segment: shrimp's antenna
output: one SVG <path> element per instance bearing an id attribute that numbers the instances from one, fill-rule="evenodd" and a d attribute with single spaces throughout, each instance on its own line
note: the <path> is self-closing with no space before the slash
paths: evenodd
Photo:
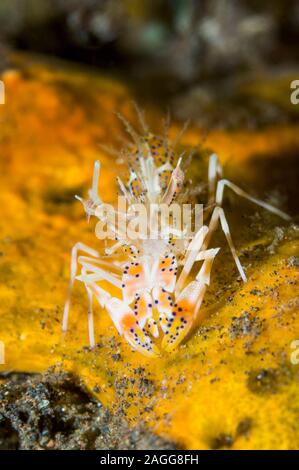
<path id="1" fill-rule="evenodd" d="M 122 114 L 117 112 L 116 115 L 121 121 L 124 125 L 125 128 L 127 132 L 132 138 L 136 145 L 139 145 L 140 141 L 140 138 L 138 134 L 128 121 L 125 118 Z"/>
<path id="2" fill-rule="evenodd" d="M 149 130 L 145 120 L 145 114 L 143 110 L 139 107 L 137 103 L 133 100 L 132 103 L 134 107 L 139 121 L 143 131 L 146 135 L 149 131 Z"/>

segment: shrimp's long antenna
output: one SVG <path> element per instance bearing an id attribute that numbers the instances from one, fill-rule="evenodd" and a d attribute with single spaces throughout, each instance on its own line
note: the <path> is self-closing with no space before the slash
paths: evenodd
<path id="1" fill-rule="evenodd" d="M 187 130 L 190 124 L 190 120 L 187 120 L 184 124 L 174 140 L 172 145 L 173 145 L 174 148 L 180 141 L 182 137 Z"/>
<path id="2" fill-rule="evenodd" d="M 140 141 L 140 138 L 136 131 L 134 129 L 121 113 L 116 113 L 116 116 L 121 120 L 124 125 L 125 128 L 128 133 L 132 138 L 136 145 L 139 145 Z"/>
<path id="3" fill-rule="evenodd" d="M 169 109 L 168 109 L 166 117 L 164 121 L 163 142 L 165 147 L 167 147 L 169 138 L 169 131 L 171 119 L 170 113 Z"/>
<path id="4" fill-rule="evenodd" d="M 144 111 L 142 111 L 135 101 L 132 101 L 132 103 L 134 107 L 139 121 L 143 131 L 146 134 L 148 134 L 149 130 L 147 125 L 145 119 Z"/>

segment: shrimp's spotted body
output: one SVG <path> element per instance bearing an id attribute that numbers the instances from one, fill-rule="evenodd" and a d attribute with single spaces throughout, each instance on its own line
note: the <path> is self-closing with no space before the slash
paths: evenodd
<path id="1" fill-rule="evenodd" d="M 246 283 L 246 276 L 235 249 L 222 205 L 224 188 L 227 187 L 237 194 L 287 220 L 288 216 L 278 209 L 246 193 L 232 182 L 222 178 L 222 170 L 217 157 L 214 153 L 209 159 L 208 182 L 209 195 L 207 207 L 210 211 L 210 217 L 191 238 L 184 238 L 184 226 L 181 232 L 171 236 L 154 239 L 143 237 L 137 238 L 123 233 L 120 224 L 111 225 L 115 241 L 103 254 L 81 243 L 77 243 L 72 249 L 71 264 L 71 275 L 67 300 L 65 305 L 62 328 L 65 332 L 67 327 L 71 293 L 75 279 L 80 280 L 85 286 L 89 300 L 88 319 L 89 338 L 91 347 L 95 345 L 93 321 L 93 298 L 97 299 L 101 307 L 108 312 L 117 330 L 133 348 L 143 354 L 153 357 L 158 356 L 161 348 L 166 351 L 172 351 L 184 340 L 196 322 L 206 290 L 209 285 L 212 265 L 219 248 L 209 248 L 212 234 L 220 225 L 225 235 L 233 257 L 242 279 Z M 188 194 L 183 188 L 184 174 L 182 167 L 182 156 L 178 157 L 175 151 L 175 144 L 169 141 L 167 132 L 161 137 L 151 134 L 144 122 L 143 115 L 139 114 L 144 133 L 140 135 L 122 118 L 133 141 L 123 152 L 129 163 L 129 180 L 125 183 L 118 179 L 119 189 L 129 205 L 127 211 L 120 214 L 120 220 L 134 222 L 133 206 L 142 203 L 147 209 L 152 205 L 165 204 L 169 206 L 175 202 L 182 204 Z M 94 216 L 101 220 L 105 217 L 102 210 L 104 204 L 98 192 L 100 163 L 95 161 L 93 181 L 88 200 L 81 200 L 89 217 Z M 107 282 L 119 291 L 116 296 L 112 296 L 107 289 Z M 151 229 L 152 219 L 147 222 L 146 231 Z M 192 277 L 190 273 L 194 271 L 199 266 L 197 273 Z M 77 275 L 78 264 L 82 272 Z M 78 257 L 78 250 L 85 254 Z"/>

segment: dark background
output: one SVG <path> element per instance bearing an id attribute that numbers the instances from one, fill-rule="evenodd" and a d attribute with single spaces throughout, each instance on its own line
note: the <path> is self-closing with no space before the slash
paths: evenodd
<path id="1" fill-rule="evenodd" d="M 225 83 L 233 78 L 259 71 L 294 67 L 299 61 L 299 2 L 292 0 L 87 0 L 0 0 L 0 56 L 3 67 L 5 63 L 5 50 L 12 48 L 41 53 L 89 65 L 121 76 L 128 80 L 138 81 L 142 84 L 143 94 L 157 92 L 166 100 L 197 85 Z"/>

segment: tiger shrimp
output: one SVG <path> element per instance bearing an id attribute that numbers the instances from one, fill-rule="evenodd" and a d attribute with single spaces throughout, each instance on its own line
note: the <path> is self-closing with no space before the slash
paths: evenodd
<path id="1" fill-rule="evenodd" d="M 75 279 L 81 281 L 86 288 L 88 300 L 88 327 L 90 346 L 94 348 L 95 340 L 93 318 L 93 302 L 95 298 L 100 306 L 107 311 L 119 334 L 123 336 L 132 348 L 149 357 L 159 357 L 160 349 L 171 352 L 184 340 L 197 322 L 205 294 L 210 282 L 212 266 L 220 248 L 210 248 L 210 242 L 213 234 L 219 225 L 223 231 L 236 266 L 243 281 L 247 281 L 246 274 L 237 254 L 223 207 L 223 197 L 225 188 L 288 221 L 289 216 L 277 208 L 252 196 L 233 183 L 222 176 L 222 168 L 216 154 L 210 155 L 208 169 L 208 199 L 204 222 L 191 238 L 184 238 L 184 227 L 176 233 L 154 238 L 135 236 L 124 233 L 122 221 L 134 221 L 134 205 L 143 204 L 146 208 L 161 203 L 170 206 L 175 200 L 181 204 L 185 197 L 184 184 L 183 155 L 177 156 L 175 150 L 177 140 L 171 143 L 166 130 L 162 136 L 152 134 L 145 123 L 143 114 L 139 111 L 142 133 L 138 133 L 125 119 L 121 118 L 133 142 L 126 147 L 122 154 L 129 162 L 129 177 L 126 183 L 117 177 L 120 192 L 128 203 L 128 209 L 120 213 L 118 223 L 110 223 L 103 210 L 104 204 L 99 192 L 100 161 L 95 161 L 92 184 L 87 201 L 77 197 L 83 204 L 88 217 L 93 216 L 108 225 L 115 241 L 102 253 L 81 243 L 76 243 L 72 249 L 71 258 L 70 281 L 64 310 L 62 326 L 63 331 L 67 330 L 71 293 Z M 147 220 L 145 231 L 151 229 L 152 219 Z M 107 288 L 107 284 L 111 286 L 116 295 L 112 295 Z M 81 270 L 78 275 L 78 264 Z"/>

